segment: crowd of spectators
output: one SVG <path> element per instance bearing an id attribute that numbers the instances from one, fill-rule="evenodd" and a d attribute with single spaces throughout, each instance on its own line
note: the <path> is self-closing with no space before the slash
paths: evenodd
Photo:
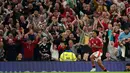
<path id="1" fill-rule="evenodd" d="M 99 32 L 99 36 L 102 40 L 104 45 L 103 49 L 103 53 L 102 60 L 107 61 L 123 61 L 130 57 L 130 0 L 0 0 L 0 61 L 34 61 L 59 61 L 60 55 L 64 52 L 74 52 L 71 54 L 75 54 L 77 58 L 73 61 L 79 60 L 88 61 L 91 53 L 91 49 L 88 45 L 89 43 L 89 39 L 91 39 L 91 31 L 94 30 L 98 30 Z"/>

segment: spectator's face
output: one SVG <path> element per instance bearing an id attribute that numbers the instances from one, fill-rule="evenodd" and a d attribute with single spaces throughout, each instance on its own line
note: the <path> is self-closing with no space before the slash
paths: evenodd
<path id="1" fill-rule="evenodd" d="M 43 10 L 43 6 L 40 6 L 40 11 L 42 11 Z"/>
<path id="2" fill-rule="evenodd" d="M 74 43 L 73 42 L 71 39 L 69 42 L 69 47 L 72 47 Z"/>
<path id="3" fill-rule="evenodd" d="M 53 46 L 56 51 L 57 49 L 57 45 L 55 45 Z"/>
<path id="4" fill-rule="evenodd" d="M 32 9 L 33 7 L 34 6 L 30 3 L 28 6 L 29 9 Z"/>
<path id="5" fill-rule="evenodd" d="M 126 35 L 127 34 L 129 33 L 129 29 L 125 29 L 124 31 Z"/>
<path id="6" fill-rule="evenodd" d="M 61 18 L 61 22 L 63 23 L 66 22 L 66 18 Z"/>
<path id="7" fill-rule="evenodd" d="M 22 54 L 20 52 L 17 57 L 18 59 L 22 59 Z"/>
<path id="8" fill-rule="evenodd" d="M 35 11 L 34 14 L 36 16 L 38 16 L 39 12 L 38 14 L 38 11 Z"/>
<path id="9" fill-rule="evenodd" d="M 48 38 L 44 37 L 42 38 L 42 42 L 47 43 L 47 39 Z"/>
<path id="10" fill-rule="evenodd" d="M 115 30 L 116 33 L 120 28 L 120 26 L 115 26 L 114 30 Z"/>
<path id="11" fill-rule="evenodd" d="M 13 38 L 13 34 L 11 32 L 8 36 L 9 38 Z"/>
<path id="12" fill-rule="evenodd" d="M 47 11 L 42 7 L 44 6 L 40 6 L 40 10 L 43 14 L 44 13 Z"/>
<path id="13" fill-rule="evenodd" d="M 66 16 L 70 16 L 70 13 L 68 12 L 66 12 Z"/>
<path id="14" fill-rule="evenodd" d="M 92 34 L 93 37 L 96 37 L 97 36 L 96 32 L 93 31 Z"/>
<path id="15" fill-rule="evenodd" d="M 69 37 L 68 36 L 66 33 L 62 33 L 62 37 L 65 38 Z"/>
<path id="16" fill-rule="evenodd" d="M 13 44 L 13 39 L 9 39 L 8 42 L 8 44 Z"/>
<path id="17" fill-rule="evenodd" d="M 106 57 L 109 58 L 110 58 L 110 53 L 106 53 Z"/>
<path id="18" fill-rule="evenodd" d="M 65 34 L 66 33 L 68 35 L 72 34 L 71 33 L 71 31 L 70 30 L 66 30 Z"/>
<path id="19" fill-rule="evenodd" d="M 67 22 L 71 22 L 71 18 L 69 17 L 67 17 Z"/>
<path id="20" fill-rule="evenodd" d="M 91 5 L 87 4 L 86 9 L 89 10 L 90 10 L 90 6 Z"/>
<path id="21" fill-rule="evenodd" d="M 108 29 L 112 29 L 112 25 L 110 23 L 108 26 Z"/>
<path id="22" fill-rule="evenodd" d="M 16 23 L 16 28 L 19 28 L 20 27 L 19 23 Z"/>
<path id="23" fill-rule="evenodd" d="M 57 18 L 54 16 L 53 15 L 52 20 L 54 23 L 57 22 Z"/>
<path id="24" fill-rule="evenodd" d="M 117 22 L 113 22 L 115 23 L 112 25 L 116 26 L 117 24 Z"/>
<path id="25" fill-rule="evenodd" d="M 93 26 L 89 26 L 87 29 L 88 32 L 91 32 L 93 28 Z"/>
<path id="26" fill-rule="evenodd" d="M 13 24 L 13 20 L 14 19 L 10 18 L 9 19 L 10 24 Z"/>
<path id="27" fill-rule="evenodd" d="M 70 33 L 69 38 L 74 38 L 74 36 L 75 35 L 71 34 Z"/>
<path id="28" fill-rule="evenodd" d="M 55 14 L 53 15 L 57 17 L 58 15 L 58 10 L 55 10 L 53 14 Z"/>
<path id="29" fill-rule="evenodd" d="M 20 2 L 18 5 L 18 9 L 22 9 L 22 6 Z"/>
<path id="30" fill-rule="evenodd" d="M 83 3 L 83 9 L 86 10 L 90 10 L 90 5 L 88 4 Z"/>
<path id="31" fill-rule="evenodd" d="M 11 10 L 12 6 L 10 5 L 7 6 L 8 10 Z"/>
<path id="32" fill-rule="evenodd" d="M 116 9 L 116 5 L 111 5 L 110 10 L 111 11 L 115 11 Z"/>
<path id="33" fill-rule="evenodd" d="M 44 20 L 44 16 L 42 15 L 40 15 L 40 21 L 43 22 Z"/>
<path id="34" fill-rule="evenodd" d="M 102 14 L 103 17 L 107 16 L 107 14 L 108 13 L 104 12 Z"/>
<path id="35" fill-rule="evenodd" d="M 85 25 L 83 28 L 83 31 L 87 32 L 87 27 Z"/>
<path id="36" fill-rule="evenodd" d="M 17 11 L 19 10 L 17 6 L 14 8 L 15 12 L 19 12 Z"/>
<path id="37" fill-rule="evenodd" d="M 99 31 L 102 31 L 103 28 L 99 27 L 97 27 L 98 32 Z"/>
<path id="38" fill-rule="evenodd" d="M 20 20 L 22 21 L 26 21 L 25 20 L 24 16 L 20 16 Z"/>
<path id="39" fill-rule="evenodd" d="M 67 3 L 66 8 L 66 9 L 70 9 L 70 7 Z"/>
<path id="40" fill-rule="evenodd" d="M 46 9 L 43 9 L 43 13 L 47 12 L 46 11 Z"/>
<path id="41" fill-rule="evenodd" d="M 60 7 L 58 3 L 56 3 L 55 6 L 56 9 L 60 9 L 58 8 Z"/>
<path id="42" fill-rule="evenodd" d="M 86 10 L 86 3 L 83 3 L 83 9 Z"/>

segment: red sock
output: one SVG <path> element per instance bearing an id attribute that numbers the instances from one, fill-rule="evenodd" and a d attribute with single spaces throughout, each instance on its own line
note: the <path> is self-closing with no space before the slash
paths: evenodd
<path id="1" fill-rule="evenodd" d="M 107 69 L 105 68 L 102 70 L 107 71 Z"/>
<path id="2" fill-rule="evenodd" d="M 95 65 L 92 65 L 93 68 L 95 68 Z"/>

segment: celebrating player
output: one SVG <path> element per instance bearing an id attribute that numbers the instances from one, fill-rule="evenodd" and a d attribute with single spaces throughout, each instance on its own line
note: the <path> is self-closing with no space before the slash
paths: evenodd
<path id="1" fill-rule="evenodd" d="M 96 71 L 95 64 L 94 62 L 95 60 L 103 71 L 107 71 L 107 69 L 103 66 L 102 62 L 101 57 L 103 53 L 102 54 L 103 43 L 99 37 L 98 38 L 99 32 L 97 30 L 93 30 L 92 37 L 89 42 L 89 46 L 92 48 L 92 52 L 93 52 L 91 56 L 90 57 L 92 63 L 92 67 L 94 67 L 90 70 L 93 72 Z"/>

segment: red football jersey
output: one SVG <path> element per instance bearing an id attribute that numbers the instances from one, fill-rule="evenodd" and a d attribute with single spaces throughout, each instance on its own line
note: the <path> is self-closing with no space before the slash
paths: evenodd
<path id="1" fill-rule="evenodd" d="M 102 46 L 103 46 L 103 44 L 102 40 L 98 37 L 96 38 L 92 38 L 89 40 L 89 44 L 92 49 L 92 53 L 93 52 L 99 51 L 102 52 L 102 48 L 94 48 L 93 45 Z"/>

